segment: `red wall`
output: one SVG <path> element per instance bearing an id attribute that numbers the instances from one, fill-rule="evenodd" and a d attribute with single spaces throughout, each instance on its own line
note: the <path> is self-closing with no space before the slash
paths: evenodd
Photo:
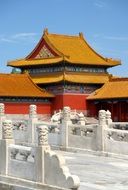
<path id="1" fill-rule="evenodd" d="M 58 110 L 63 108 L 63 95 L 56 95 L 54 99 L 52 99 L 52 112 L 54 112 L 54 110 Z"/>
<path id="2" fill-rule="evenodd" d="M 72 108 L 70 109 L 85 110 L 87 109 L 86 100 L 87 95 L 79 94 L 65 94 L 61 95 L 56 95 L 56 96 L 52 102 L 52 111 L 61 109 L 65 106 L 68 106 Z"/>
<path id="3" fill-rule="evenodd" d="M 97 117 L 98 116 L 98 112 L 96 108 L 96 106 L 93 101 L 87 101 L 88 115 L 92 117 Z"/>
<path id="4" fill-rule="evenodd" d="M 8 114 L 28 114 L 29 112 L 29 105 L 33 104 L 36 105 L 37 105 L 37 113 L 40 114 L 51 114 L 51 103 L 38 103 L 32 102 L 34 103 L 30 103 L 24 102 L 26 103 L 22 102 L 24 103 L 17 102 L 19 103 L 14 102 L 16 103 L 11 103 L 12 102 L 8 103 L 4 103 L 5 105 L 5 113 Z"/>

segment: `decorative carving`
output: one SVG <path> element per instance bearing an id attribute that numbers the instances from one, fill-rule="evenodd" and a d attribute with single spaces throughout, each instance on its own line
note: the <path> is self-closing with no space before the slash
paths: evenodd
<path id="1" fill-rule="evenodd" d="M 28 157 L 31 153 L 31 151 L 27 150 L 21 150 L 23 149 L 19 150 L 19 152 L 22 157 L 23 162 L 24 161 L 27 161 Z"/>
<path id="2" fill-rule="evenodd" d="M 54 114 L 51 118 L 51 121 L 56 123 L 60 123 L 62 118 L 62 111 L 60 109 L 59 112 L 56 113 L 55 111 Z"/>
<path id="3" fill-rule="evenodd" d="M 124 138 L 127 136 L 123 133 L 118 133 L 118 137 L 120 141 L 124 141 Z"/>
<path id="4" fill-rule="evenodd" d="M 27 122 L 23 121 L 16 121 L 14 122 L 13 123 L 13 130 L 26 131 L 27 129 Z"/>
<path id="5" fill-rule="evenodd" d="M 60 131 L 60 129 L 58 125 L 54 126 L 51 125 L 49 128 L 49 133 L 59 133 Z"/>
<path id="6" fill-rule="evenodd" d="M 12 135 L 12 121 L 10 120 L 6 120 L 4 121 L 3 122 L 3 127 L 2 125 L 3 133 L 3 139 L 12 139 L 13 138 Z"/>
<path id="7" fill-rule="evenodd" d="M 108 139 L 112 139 L 113 133 L 112 131 L 108 131 L 107 136 Z"/>
<path id="8" fill-rule="evenodd" d="M 37 116 L 37 106 L 35 105 L 30 105 L 29 108 L 29 114 L 30 118 L 36 118 Z"/>
<path id="9" fill-rule="evenodd" d="M 45 45 L 44 45 L 36 57 L 37 58 L 43 58 L 54 57 L 54 56 Z"/>
<path id="10" fill-rule="evenodd" d="M 16 159 L 16 156 L 19 152 L 19 150 L 14 148 L 12 148 L 11 151 L 11 159 Z"/>
<path id="11" fill-rule="evenodd" d="M 108 109 L 106 112 L 106 121 L 107 125 L 111 124 L 112 123 L 111 114 L 111 113 Z"/>
<path id="12" fill-rule="evenodd" d="M 85 124 L 87 121 L 85 118 L 84 114 L 81 112 L 82 113 L 78 114 L 79 119 L 78 124 L 82 125 L 86 125 Z"/>
<path id="13" fill-rule="evenodd" d="M 70 120 L 70 115 L 71 111 L 70 107 L 66 106 L 68 107 L 64 107 L 63 110 L 63 119 L 66 120 Z"/>
<path id="14" fill-rule="evenodd" d="M 5 112 L 5 107 L 3 103 L 0 103 L 0 116 L 4 116 Z"/>
<path id="15" fill-rule="evenodd" d="M 104 110 L 100 110 L 99 113 L 99 125 L 106 125 L 106 111 Z"/>
<path id="16" fill-rule="evenodd" d="M 45 125 L 40 125 L 38 128 L 38 144 L 39 146 L 48 145 L 48 127 Z"/>

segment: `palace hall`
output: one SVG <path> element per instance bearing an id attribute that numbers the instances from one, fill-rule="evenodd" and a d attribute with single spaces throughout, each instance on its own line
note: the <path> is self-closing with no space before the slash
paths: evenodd
<path id="1" fill-rule="evenodd" d="M 27 74 L 38 89 L 41 89 L 46 92 L 47 96 L 43 97 L 42 105 L 44 103 L 44 99 L 47 99 L 47 103 L 51 106 L 45 110 L 51 114 L 55 111 L 61 109 L 65 106 L 69 106 L 73 109 L 80 111 L 82 111 L 89 116 L 97 117 L 98 109 L 108 109 L 112 112 L 112 116 L 114 120 L 118 121 L 118 120 L 122 121 L 127 119 L 126 111 L 128 113 L 123 106 L 128 100 L 128 94 L 126 93 L 123 94 L 124 88 L 121 95 L 120 88 L 127 83 L 128 85 L 128 80 L 113 76 L 108 71 L 108 69 L 117 66 L 121 64 L 121 60 L 109 58 L 104 57 L 95 51 L 87 42 L 82 33 L 80 33 L 76 36 L 70 35 L 55 34 L 49 33 L 48 29 L 45 29 L 41 38 L 39 42 L 33 50 L 25 58 L 13 60 L 8 62 L 6 65 L 16 69 L 20 69 L 20 75 Z M 42 108 L 44 114 L 44 109 Z M 116 86 L 118 87 L 116 90 Z"/>

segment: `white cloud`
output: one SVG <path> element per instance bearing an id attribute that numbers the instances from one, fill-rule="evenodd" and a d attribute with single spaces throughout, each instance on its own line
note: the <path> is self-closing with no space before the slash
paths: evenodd
<path id="1" fill-rule="evenodd" d="M 13 34 L 12 38 L 15 39 L 27 38 L 30 37 L 28 38 L 36 36 L 38 34 L 34 33 L 19 33 L 14 35 Z"/>
<path id="2" fill-rule="evenodd" d="M 102 8 L 106 7 L 106 3 L 102 0 L 98 0 L 94 2 L 94 6 L 99 7 L 97 8 Z"/>
<path id="3" fill-rule="evenodd" d="M 123 41 L 127 41 L 128 39 L 128 37 L 116 36 L 104 36 L 104 39 L 112 40 Z"/>
<path id="4" fill-rule="evenodd" d="M 93 36 L 94 38 L 98 38 L 110 40 L 121 41 L 128 41 L 128 36 L 109 36 L 101 34 L 94 34 Z"/>
<path id="5" fill-rule="evenodd" d="M 5 42 L 11 43 L 15 43 L 15 41 L 7 38 L 2 37 L 1 39 L 0 37 L 0 41 Z"/>
<path id="6" fill-rule="evenodd" d="M 30 42 L 35 42 L 35 37 L 39 34 L 35 33 L 19 33 L 12 35 L 8 36 L 4 35 L 0 35 L 0 41 L 2 42 L 13 43 L 17 43 L 22 41 L 27 42 L 25 41 Z"/>

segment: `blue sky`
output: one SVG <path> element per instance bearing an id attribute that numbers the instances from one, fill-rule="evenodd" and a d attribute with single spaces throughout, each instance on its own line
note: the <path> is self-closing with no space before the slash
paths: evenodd
<path id="1" fill-rule="evenodd" d="M 44 28 L 48 27 L 49 33 L 56 33 L 73 35 L 77 34 L 82 31 L 87 41 L 97 52 L 106 57 L 109 57 L 121 59 L 122 65 L 108 70 L 113 74 L 128 77 L 128 0 L 0 0 L 0 66 L 0 72 L 10 72 L 11 68 L 6 66 L 8 60 L 11 60 L 25 57 L 35 46 L 39 40 L 43 32 Z"/>

